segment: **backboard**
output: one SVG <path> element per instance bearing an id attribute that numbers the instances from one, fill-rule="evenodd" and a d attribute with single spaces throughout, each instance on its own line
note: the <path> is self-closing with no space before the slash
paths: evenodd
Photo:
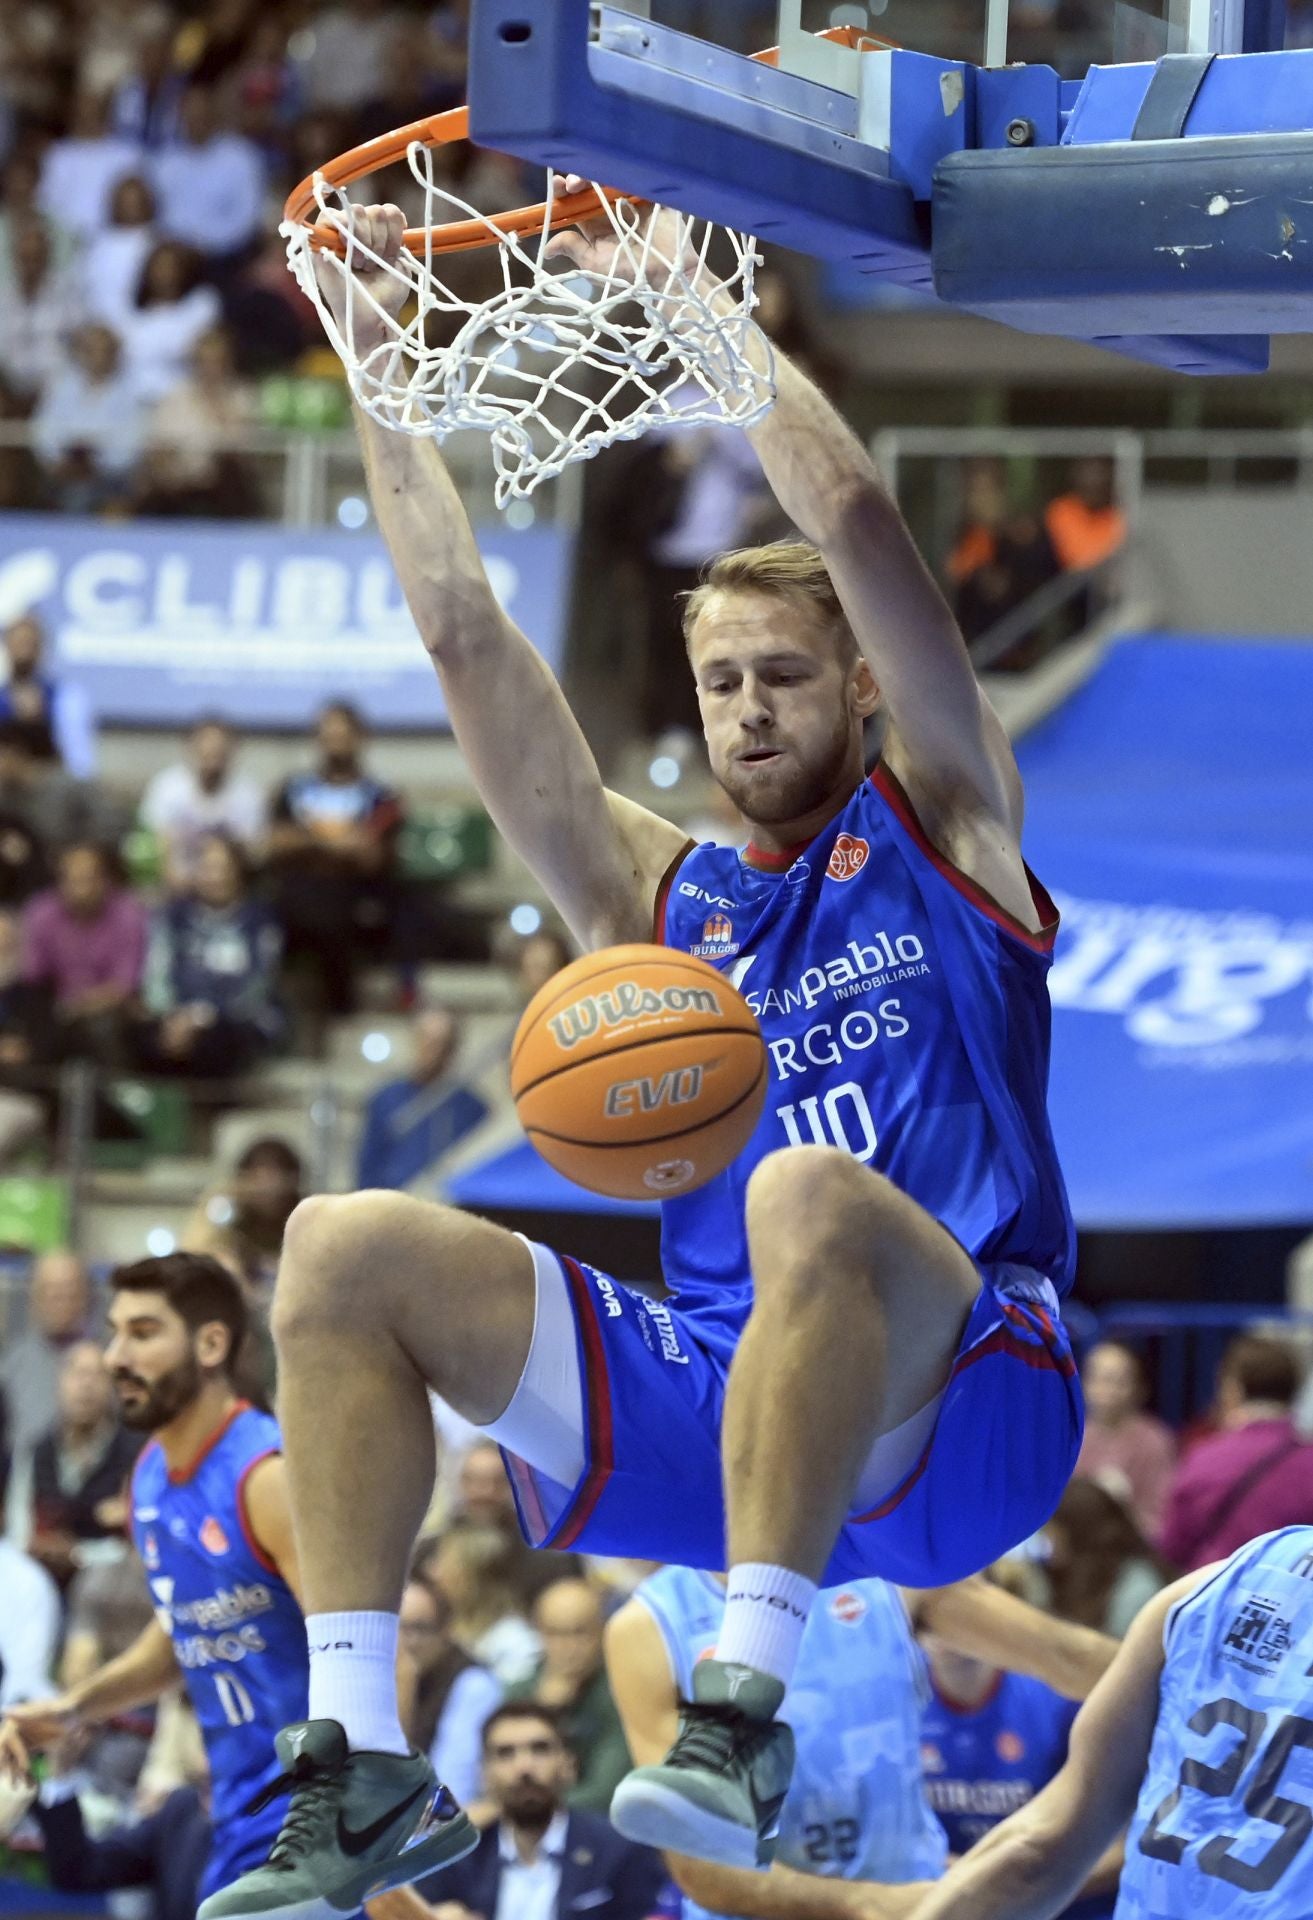
<path id="1" fill-rule="evenodd" d="M 612 185 L 1022 328 L 1089 340 L 1187 371 L 1247 371 L 1265 366 L 1270 333 L 1313 330 L 1313 50 L 1288 48 L 1285 0 L 1088 0 L 1076 6 L 1045 0 L 782 0 L 774 10 L 742 0 L 472 0 L 470 128 L 475 142 Z M 773 42 L 770 62 L 747 56 Z"/>

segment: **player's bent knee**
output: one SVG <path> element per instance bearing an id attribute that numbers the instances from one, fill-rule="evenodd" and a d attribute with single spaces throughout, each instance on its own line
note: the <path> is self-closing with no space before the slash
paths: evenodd
<path id="1" fill-rule="evenodd" d="M 391 1290 L 389 1279 L 407 1270 L 407 1253 L 413 1254 L 413 1216 L 423 1203 L 390 1191 L 365 1191 L 352 1194 L 313 1196 L 299 1203 L 287 1223 L 271 1318 L 275 1339 L 281 1342 L 326 1317 L 342 1325 L 341 1314 L 349 1313 L 351 1325 L 386 1317 Z M 427 1230 L 430 1235 L 448 1210 L 424 1206 Z"/>
<path id="2" fill-rule="evenodd" d="M 819 1224 L 860 1211 L 867 1216 L 878 1206 L 888 1182 L 837 1147 L 806 1145 L 779 1149 L 765 1157 L 753 1171 L 747 1187 L 748 1230 L 796 1232 L 813 1236 Z"/>

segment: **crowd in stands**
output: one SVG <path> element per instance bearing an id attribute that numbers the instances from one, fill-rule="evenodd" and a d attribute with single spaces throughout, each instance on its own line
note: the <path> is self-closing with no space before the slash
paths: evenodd
<path id="1" fill-rule="evenodd" d="M 361 969 L 374 962 L 390 970 L 397 1009 L 417 1011 L 414 1061 L 408 1076 L 385 1090 L 372 1114 L 364 1154 L 374 1183 L 404 1185 L 484 1116 L 477 1094 L 452 1082 L 460 1028 L 451 1013 L 416 1006 L 416 972 L 422 961 L 447 957 L 448 941 L 437 882 L 409 877 L 399 858 L 406 799 L 370 770 L 367 732 L 356 709 L 342 701 L 323 708 L 303 751 L 289 750 L 294 769 L 267 791 L 241 768 L 241 741 L 225 721 L 200 717 L 178 762 L 160 769 L 136 794 L 95 777 L 95 734 L 73 682 L 46 673 L 40 621 L 25 615 L 2 631 L 11 676 L 0 695 L 0 1162 L 52 1122 L 51 1092 L 60 1066 L 84 1058 L 107 1070 L 194 1081 L 239 1078 L 291 1044 L 315 1052 L 326 1020 L 353 1011 Z"/>
<path id="2" fill-rule="evenodd" d="M 261 418 L 261 382 L 292 369 L 313 368 L 322 339 L 313 313 L 286 272 L 276 225 L 289 188 L 344 147 L 465 98 L 465 0 L 234 1 L 204 8 L 173 0 L 128 7 L 115 0 L 35 0 L 0 17 L 0 417 L 32 422 L 32 467 L 10 467 L 5 503 L 80 513 L 249 516 L 262 510 L 257 482 L 233 442 Z M 450 185 L 489 210 L 521 203 L 523 182 L 514 163 L 460 146 L 444 150 L 437 165 Z M 404 197 L 414 186 L 400 174 L 387 189 Z"/>

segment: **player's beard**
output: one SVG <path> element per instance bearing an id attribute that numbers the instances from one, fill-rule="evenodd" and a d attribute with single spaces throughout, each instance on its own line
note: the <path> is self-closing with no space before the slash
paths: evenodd
<path id="1" fill-rule="evenodd" d="M 834 729 L 823 753 L 806 765 L 791 758 L 778 770 L 755 776 L 738 761 L 732 761 L 717 774 L 718 781 L 750 826 L 774 827 L 805 818 L 834 797 L 842 785 L 851 746 L 851 721 L 846 711 L 837 716 Z"/>
<path id="2" fill-rule="evenodd" d="M 167 1424 L 195 1400 L 203 1384 L 202 1370 L 194 1355 L 189 1352 L 180 1364 L 151 1383 L 125 1372 L 117 1374 L 114 1380 L 128 1382 L 144 1391 L 143 1397 L 132 1404 L 125 1404 L 120 1396 L 119 1411 L 124 1425 L 133 1430 L 152 1432 Z"/>

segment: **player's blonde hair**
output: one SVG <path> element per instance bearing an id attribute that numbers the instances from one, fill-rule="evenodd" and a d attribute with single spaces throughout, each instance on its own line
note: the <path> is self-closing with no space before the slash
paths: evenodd
<path id="1" fill-rule="evenodd" d="M 710 562 L 699 585 L 684 598 L 683 631 L 687 647 L 696 623 L 718 593 L 747 591 L 810 604 L 833 634 L 845 665 L 855 664 L 859 649 L 818 547 L 800 540 L 782 540 L 763 545 L 732 550 Z"/>

